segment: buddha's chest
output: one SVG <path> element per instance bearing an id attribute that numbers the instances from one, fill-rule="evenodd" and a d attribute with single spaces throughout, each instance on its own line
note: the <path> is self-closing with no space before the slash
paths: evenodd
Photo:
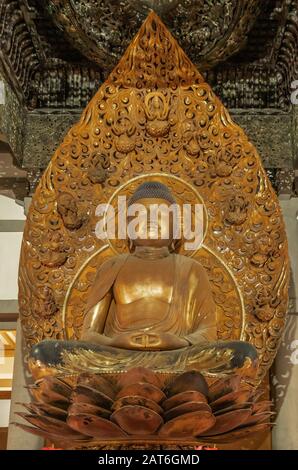
<path id="1" fill-rule="evenodd" d="M 127 261 L 117 276 L 114 286 L 114 297 L 117 304 L 128 304 L 143 299 L 156 299 L 167 303 L 171 302 L 173 290 L 174 278 L 174 260 L 171 256 L 157 260 L 143 260 L 132 256 Z"/>

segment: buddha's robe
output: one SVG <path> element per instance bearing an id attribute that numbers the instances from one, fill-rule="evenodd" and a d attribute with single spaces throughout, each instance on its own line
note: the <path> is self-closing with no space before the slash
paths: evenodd
<path id="1" fill-rule="evenodd" d="M 141 366 L 164 372 L 181 371 L 188 369 L 194 369 L 216 373 L 227 373 L 251 364 L 256 365 L 258 355 L 255 349 L 251 344 L 241 341 L 216 341 L 216 309 L 207 275 L 203 267 L 197 262 L 190 258 L 178 255 L 172 255 L 174 259 L 174 269 L 172 299 L 162 318 L 156 320 L 146 328 L 155 332 L 168 332 L 187 339 L 191 345 L 179 349 L 159 351 L 122 349 L 102 344 L 96 344 L 86 341 L 60 341 L 46 340 L 33 347 L 31 354 L 31 360 L 35 363 L 50 365 L 71 372 L 88 371 L 95 372 L 113 372 L 122 371 L 132 367 Z M 112 291 L 118 276 L 130 255 L 120 255 L 105 262 L 99 269 L 89 296 L 86 312 L 98 305 Z M 104 313 L 104 317 L 98 318 L 96 325 L 92 325 L 92 329 L 98 333 L 111 336 L 116 336 L 124 330 L 131 332 L 136 331 L 133 323 L 125 325 L 121 324 L 121 320 L 118 316 L 116 305 L 112 302 L 109 309 Z M 143 312 L 136 312 L 137 316 Z"/>
<path id="2" fill-rule="evenodd" d="M 217 340 L 216 323 L 216 306 L 214 302 L 209 281 L 205 270 L 196 260 L 180 255 L 172 254 L 174 264 L 172 297 L 169 305 L 165 306 L 163 315 L 146 325 L 146 331 L 170 333 L 187 339 L 192 344 L 205 341 L 213 341 Z M 99 269 L 89 297 L 87 311 L 96 306 L 114 286 L 119 275 L 130 255 L 120 255 L 105 262 Z M 142 316 L 142 312 L 133 312 L 129 322 L 123 320 L 113 299 L 105 318 L 100 318 L 97 332 L 112 337 L 127 332 L 132 332 L 139 329 L 137 320 Z"/>

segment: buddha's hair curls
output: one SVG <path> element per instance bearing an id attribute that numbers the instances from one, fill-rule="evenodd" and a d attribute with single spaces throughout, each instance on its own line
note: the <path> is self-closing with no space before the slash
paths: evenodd
<path id="1" fill-rule="evenodd" d="M 146 198 L 163 199 L 171 203 L 172 204 L 176 204 L 175 198 L 173 196 L 171 192 L 167 186 L 157 181 L 149 181 L 141 184 L 135 191 L 129 200 L 127 205 L 130 205 L 138 201 L 138 200 Z"/>

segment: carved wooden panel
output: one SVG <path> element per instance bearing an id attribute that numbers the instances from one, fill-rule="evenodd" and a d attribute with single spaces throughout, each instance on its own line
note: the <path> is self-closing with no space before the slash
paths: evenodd
<path id="1" fill-rule="evenodd" d="M 158 174 L 170 181 L 173 176 L 193 188 L 205 204 L 208 224 L 203 248 L 214 255 L 206 257 L 203 251 L 198 254 L 214 279 L 213 284 L 235 280 L 235 302 L 229 305 L 228 294 L 231 289 L 218 288 L 217 303 L 229 316 L 221 323 L 224 337 L 241 335 L 255 345 L 259 352 L 261 361 L 259 376 L 263 376 L 273 361 L 284 325 L 287 308 L 288 268 L 287 244 L 284 226 L 277 198 L 263 169 L 257 152 L 244 133 L 231 119 L 229 114 L 200 74 L 156 15 L 151 13 L 117 66 L 84 111 L 79 122 L 70 129 L 44 174 L 34 196 L 26 225 L 21 256 L 19 281 L 20 293 L 20 309 L 26 342 L 29 347 L 44 338 L 64 338 L 62 313 L 66 295 L 81 267 L 107 243 L 95 237 L 95 227 L 98 220 L 94 212 L 98 204 L 109 200 L 118 189 L 135 178 Z M 70 335 L 78 335 L 86 299 L 84 292 L 94 276 L 86 272 L 86 277 L 80 285 L 82 296 L 75 295 L 75 314 L 72 320 L 67 317 L 67 327 L 74 329 Z M 242 315 L 239 309 L 239 301 L 243 307 L 245 318 L 243 327 L 238 325 Z M 222 272 L 215 272 L 216 262 L 225 267 Z M 172 186 L 179 192 L 178 182 Z"/>
<path id="2" fill-rule="evenodd" d="M 30 108 L 81 108 L 87 104 L 95 89 L 119 59 L 151 7 L 163 18 L 184 49 L 199 68 L 212 66 L 220 61 L 216 67 L 209 71 L 207 79 L 229 108 L 270 108 L 274 110 L 278 108 L 288 109 L 291 92 L 291 82 L 296 79 L 298 58 L 297 33 L 298 29 L 297 0 L 207 0 L 124 0 L 118 1 L 104 0 L 98 1 L 88 0 L 0 0 L 0 68 L 18 96 Z"/>
<path id="3" fill-rule="evenodd" d="M 210 0 L 206 3 L 199 0 L 124 0 L 120 2 L 113 2 L 109 0 L 103 0 L 99 2 L 90 1 L 52 0 L 44 0 L 47 8 L 54 21 L 70 40 L 74 46 L 93 62 L 105 67 L 116 62 L 132 39 L 134 33 L 139 27 L 152 8 L 166 23 L 182 46 L 198 64 L 200 68 L 210 67 L 226 59 L 239 50 L 244 45 L 250 30 L 260 12 L 261 0 Z"/>

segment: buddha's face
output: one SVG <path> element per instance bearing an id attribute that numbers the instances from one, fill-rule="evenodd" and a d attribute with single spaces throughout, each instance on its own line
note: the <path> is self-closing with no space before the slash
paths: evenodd
<path id="1" fill-rule="evenodd" d="M 174 227 L 174 217 L 173 212 L 168 209 L 172 204 L 168 201 L 164 199 L 152 198 L 144 198 L 138 200 L 136 203 L 141 210 L 134 215 L 130 214 L 130 206 L 128 212 L 128 222 L 129 238 L 134 246 L 141 246 L 161 248 L 162 247 L 170 247 L 173 241 Z M 130 235 L 133 233 L 133 237 Z"/>

